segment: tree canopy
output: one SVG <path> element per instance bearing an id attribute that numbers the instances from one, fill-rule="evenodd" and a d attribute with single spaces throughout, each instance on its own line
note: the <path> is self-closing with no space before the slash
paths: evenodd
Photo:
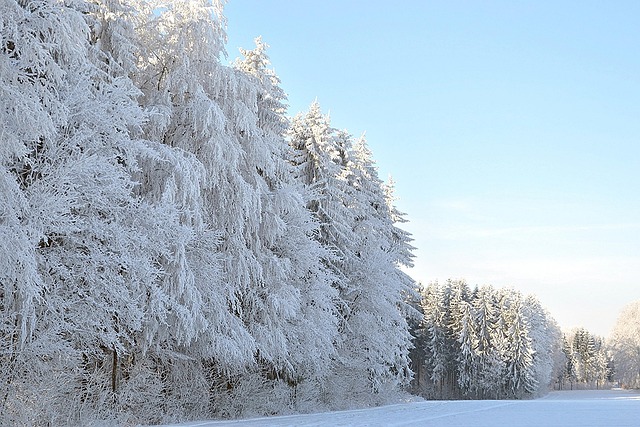
<path id="1" fill-rule="evenodd" d="M 22 425 L 85 425 L 98 420 L 123 424 L 171 422 L 197 418 L 228 417 L 337 408 L 386 402 L 410 379 L 405 299 L 414 284 L 399 268 L 411 262 L 410 236 L 398 227 L 403 218 L 393 205 L 391 191 L 380 179 L 366 142 L 334 129 L 315 103 L 304 119 L 286 117 L 286 97 L 260 38 L 231 66 L 222 64 L 226 26 L 222 1 L 75 0 L 70 2 L 6 0 L 0 4 L 0 193 L 0 400 L 0 423 Z"/>

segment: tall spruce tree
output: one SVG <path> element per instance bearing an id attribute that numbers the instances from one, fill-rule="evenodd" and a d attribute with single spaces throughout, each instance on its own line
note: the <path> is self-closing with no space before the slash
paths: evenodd
<path id="1" fill-rule="evenodd" d="M 293 405 L 300 406 L 306 401 L 315 400 L 328 374 L 332 359 L 335 355 L 333 344 L 337 338 L 337 318 L 334 303 L 337 293 L 331 285 L 333 275 L 320 261 L 328 256 L 326 249 L 312 236 L 317 232 L 317 224 L 305 204 L 304 187 L 296 178 L 294 168 L 290 161 L 292 153 L 284 135 L 289 123 L 284 117 L 286 96 L 279 86 L 279 79 L 269 67 L 269 59 L 266 53 L 267 45 L 257 38 L 255 50 L 241 50 L 243 57 L 234 64 L 257 88 L 254 101 L 257 108 L 257 130 L 248 142 L 247 151 L 253 152 L 254 164 L 246 167 L 255 170 L 266 186 L 261 202 L 260 229 L 256 231 L 265 252 L 263 275 L 272 283 L 269 297 L 272 301 L 279 293 L 272 288 L 279 283 L 287 286 L 287 291 L 297 296 L 294 305 L 283 300 L 278 305 L 288 304 L 292 314 L 281 327 L 285 334 L 286 366 L 277 368 L 270 367 L 266 376 L 283 380 L 295 389 L 287 391 L 293 396 Z M 275 322 L 282 314 L 273 310 L 274 317 L 265 332 L 272 335 Z"/>
<path id="2" fill-rule="evenodd" d="M 500 353 L 499 349 L 501 336 L 498 332 L 497 320 L 499 308 L 496 303 L 495 298 L 495 292 L 492 286 L 487 285 L 479 288 L 475 295 L 473 302 L 475 310 L 475 320 L 477 331 L 475 352 L 476 351 L 478 363 L 477 370 L 477 383 L 475 387 L 476 396 L 482 398 L 497 397 L 499 392 L 499 381 L 496 380 L 500 375 L 503 369 L 503 361 L 500 357 Z"/>
<path id="3" fill-rule="evenodd" d="M 341 317 L 337 345 L 338 356 L 335 361 L 329 386 L 337 406 L 347 394 L 361 393 L 358 400 L 384 399 L 387 392 L 406 382 L 409 377 L 408 362 L 409 337 L 404 313 L 408 310 L 403 298 L 411 292 L 411 281 L 397 269 L 406 249 L 400 249 L 391 210 L 364 139 L 359 140 L 354 147 L 350 135 L 332 129 L 328 119 L 322 115 L 317 102 L 312 104 L 308 113 L 294 118 L 290 137 L 299 178 L 305 185 L 311 195 L 308 205 L 320 223 L 319 242 L 334 254 L 324 260 L 335 276 L 334 286 L 338 292 L 338 311 Z"/>
<path id="4" fill-rule="evenodd" d="M 528 320 L 530 328 L 530 336 L 532 340 L 533 355 L 534 377 L 539 385 L 537 393 L 540 394 L 550 388 L 555 380 L 554 376 L 557 372 L 556 362 L 561 352 L 562 336 L 558 325 L 548 312 L 534 296 L 529 295 L 525 297 L 523 305 L 523 314 Z"/>
<path id="5" fill-rule="evenodd" d="M 528 320 L 524 315 L 522 307 L 522 296 L 518 293 L 512 293 L 510 297 L 506 299 L 507 303 L 505 311 L 505 324 L 507 327 L 507 335 L 509 338 L 506 343 L 504 350 L 506 358 L 505 365 L 505 381 L 506 393 L 513 397 L 519 398 L 524 396 L 533 394 L 537 388 L 537 382 L 533 370 L 533 361 L 534 351 L 532 341 L 530 335 L 530 326 Z"/>

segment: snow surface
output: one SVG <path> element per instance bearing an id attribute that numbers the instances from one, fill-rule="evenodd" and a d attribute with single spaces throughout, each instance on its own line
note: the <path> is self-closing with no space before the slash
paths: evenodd
<path id="1" fill-rule="evenodd" d="M 428 401 L 399 404 L 376 408 L 335 412 L 229 421 L 204 421 L 179 424 L 184 427 L 277 427 L 292 426 L 301 427 L 322 426 L 349 427 L 364 426 L 397 427 L 404 426 L 451 427 L 482 426 L 501 427 L 640 427 L 640 393 L 622 390 L 583 390 L 581 391 L 555 391 L 543 398 L 535 400 L 503 401 L 482 400 L 478 401 Z"/>

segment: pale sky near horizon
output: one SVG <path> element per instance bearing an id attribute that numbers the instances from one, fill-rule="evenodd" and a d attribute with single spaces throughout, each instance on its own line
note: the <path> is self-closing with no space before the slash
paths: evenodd
<path id="1" fill-rule="evenodd" d="M 253 39 L 260 34 L 268 45 L 271 62 L 288 95 L 291 115 L 305 110 L 316 97 L 325 112 L 330 112 L 333 126 L 358 135 L 365 132 L 383 179 L 392 174 L 396 182 L 397 204 L 410 221 L 403 227 L 413 233 L 416 259 L 410 274 L 423 283 L 450 278 L 465 278 L 469 284 L 490 284 L 536 294 L 564 329 L 580 326 L 607 337 L 622 307 L 640 296 L 640 8 L 638 1 L 489 1 L 261 0 L 230 0 L 225 8 L 229 40 L 227 50 L 231 60 L 239 55 L 238 47 L 253 48 Z"/>

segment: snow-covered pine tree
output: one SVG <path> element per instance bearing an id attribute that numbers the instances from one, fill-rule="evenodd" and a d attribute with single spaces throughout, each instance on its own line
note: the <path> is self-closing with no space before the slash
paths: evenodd
<path id="1" fill-rule="evenodd" d="M 448 388 L 449 382 L 446 380 L 453 375 L 454 368 L 453 363 L 453 356 L 452 352 L 456 347 L 455 339 L 451 331 L 450 324 L 449 297 L 450 289 L 447 285 L 443 286 L 436 281 L 428 286 L 433 289 L 431 293 L 432 298 L 432 302 L 427 301 L 424 309 L 426 322 L 430 332 L 431 338 L 427 345 L 428 363 L 431 369 L 431 379 L 435 387 L 434 396 L 441 398 L 449 397 L 450 389 Z"/>
<path id="2" fill-rule="evenodd" d="M 593 373 L 594 371 L 593 379 L 595 388 L 598 389 L 602 388 L 606 383 L 612 381 L 612 373 L 610 368 L 612 365 L 611 361 L 612 357 L 606 345 L 604 338 L 596 336 L 594 336 L 594 343 L 595 355 L 592 361 Z"/>
<path id="3" fill-rule="evenodd" d="M 426 339 L 423 345 L 424 361 L 415 361 L 424 367 L 425 372 L 420 379 L 420 386 L 417 391 L 420 395 L 429 398 L 444 398 L 451 397 L 447 379 L 451 370 L 453 355 L 451 351 L 455 351 L 457 344 L 453 338 L 449 328 L 450 324 L 450 318 L 448 298 L 449 286 L 442 285 L 435 281 L 425 286 L 420 290 L 421 300 L 421 309 L 424 313 L 423 322 L 424 335 Z"/>
<path id="4" fill-rule="evenodd" d="M 478 361 L 477 368 L 477 383 L 474 385 L 477 398 L 498 398 L 500 382 L 498 379 L 504 368 L 499 349 L 501 336 L 497 332 L 497 320 L 499 307 L 496 306 L 495 295 L 495 291 L 493 287 L 489 285 L 485 285 L 480 287 L 475 294 L 473 301 L 475 316 L 475 321 L 477 332 L 475 349 Z"/>
<path id="5" fill-rule="evenodd" d="M 562 336 L 558 325 L 548 312 L 541 304 L 536 297 L 530 295 L 524 298 L 523 309 L 523 314 L 528 320 L 533 349 L 533 368 L 534 376 L 538 385 L 535 395 L 541 395 L 547 392 L 555 379 L 554 372 L 556 361 L 561 350 Z"/>
<path id="6" fill-rule="evenodd" d="M 568 336 L 568 334 L 564 333 L 562 339 L 562 345 L 561 349 L 564 357 L 561 359 L 562 363 L 562 367 L 558 375 L 559 389 L 566 389 L 567 387 L 572 390 L 577 379 L 575 368 L 576 364 L 571 342 L 572 338 Z"/>
<path id="7" fill-rule="evenodd" d="M 335 355 L 334 343 L 337 337 L 337 318 L 334 303 L 337 293 L 331 285 L 334 277 L 321 261 L 329 256 L 327 250 L 314 237 L 318 226 L 306 206 L 303 184 L 296 179 L 294 167 L 290 161 L 292 154 L 291 149 L 284 137 L 289 124 L 284 117 L 286 96 L 279 86 L 279 79 L 269 67 L 270 62 L 266 52 L 267 45 L 257 37 L 255 50 L 241 50 L 243 58 L 236 61 L 235 67 L 243 72 L 256 87 L 257 131 L 247 142 L 245 152 L 253 153 L 253 167 L 266 186 L 261 202 L 262 215 L 258 237 L 262 243 L 261 251 L 265 251 L 263 277 L 272 282 L 271 287 L 278 283 L 289 286 L 284 288 L 298 296 L 297 314 L 287 319 L 287 323 L 281 327 L 286 337 L 287 366 L 278 368 L 271 365 L 264 374 L 273 381 L 285 382 L 294 389 L 288 391 L 292 405 L 300 410 L 311 410 L 307 405 L 318 400 L 318 395 L 328 374 L 332 359 Z M 270 333 L 276 319 L 271 319 L 266 332 Z M 273 301 L 277 294 L 273 288 L 269 297 Z M 280 316 L 279 311 L 272 309 L 272 315 Z"/>
<path id="8" fill-rule="evenodd" d="M 411 283 L 405 275 L 398 270 L 402 257 L 408 257 L 399 244 L 392 215 L 387 203 L 384 191 L 365 141 L 361 139 L 354 148 L 350 135 L 331 129 L 328 118 L 322 115 L 318 103 L 314 102 L 306 115 L 299 115 L 293 120 L 290 140 L 299 177 L 311 195 L 308 206 L 320 223 L 319 242 L 335 254 L 324 261 L 336 276 L 334 287 L 339 291 L 338 308 L 341 318 L 339 327 L 340 335 L 337 345 L 338 357 L 334 364 L 328 395 L 334 406 L 344 406 L 344 398 L 359 400 L 361 404 L 384 400 L 387 394 L 408 380 L 408 358 L 409 338 L 404 314 L 409 311 L 403 299 L 411 292 Z"/>
<path id="9" fill-rule="evenodd" d="M 427 378 L 428 374 L 427 357 L 426 351 L 427 343 L 431 338 L 430 332 L 426 325 L 423 302 L 428 298 L 421 293 L 426 290 L 419 288 L 417 296 L 408 301 L 418 314 L 418 316 L 412 316 L 407 319 L 409 333 L 412 338 L 412 347 L 409 352 L 410 368 L 413 373 L 413 377 L 410 384 L 410 392 L 415 395 L 425 394 L 425 387 L 432 383 Z"/>
<path id="10" fill-rule="evenodd" d="M 470 303 L 463 299 L 456 308 L 461 311 L 454 316 L 459 320 L 458 335 L 457 339 L 459 346 L 456 358 L 457 370 L 457 381 L 462 396 L 471 396 L 477 390 L 479 361 L 476 353 L 477 335 L 475 320 L 475 314 Z"/>
<path id="11" fill-rule="evenodd" d="M 588 383 L 588 365 L 592 351 L 589 349 L 588 342 L 589 335 L 585 328 L 576 328 L 572 334 L 572 350 L 575 357 L 575 368 L 577 381 L 583 383 Z"/>
<path id="12" fill-rule="evenodd" d="M 523 312 L 522 303 L 522 297 L 518 292 L 511 290 L 508 296 L 503 299 L 503 316 L 507 339 L 503 355 L 505 359 L 504 379 L 507 396 L 519 398 L 535 393 L 538 385 L 533 370 L 533 363 L 534 351 L 530 335 L 530 327 L 527 319 Z"/>
<path id="13" fill-rule="evenodd" d="M 353 296 L 352 315 L 363 315 L 358 338 L 363 349 L 369 349 L 369 354 L 365 355 L 365 361 L 376 361 L 378 366 L 369 368 L 369 373 L 374 372 L 374 382 L 376 391 L 388 386 L 392 390 L 407 383 L 410 378 L 408 368 L 408 353 L 410 341 L 406 319 L 413 312 L 405 302 L 413 291 L 413 281 L 399 267 L 411 265 L 411 247 L 406 240 L 406 233 L 398 228 L 392 214 L 382 181 L 378 178 L 377 169 L 363 135 L 353 145 L 352 161 L 347 164 L 352 168 L 354 179 L 351 184 L 356 196 L 355 200 L 356 204 L 352 207 L 356 221 L 354 229 L 357 239 L 359 261 L 362 269 L 360 282 L 362 287 L 360 295 Z M 373 324 L 380 335 L 375 346 L 370 345 L 370 329 Z"/>
<path id="14" fill-rule="evenodd" d="M 460 397 L 468 391 L 460 386 L 469 382 L 468 378 L 460 378 L 461 373 L 464 369 L 460 365 L 461 338 L 463 338 L 463 332 L 467 305 L 470 300 L 470 290 L 468 284 L 463 280 L 449 280 L 446 285 L 449 287 L 450 296 L 448 309 L 449 311 L 448 325 L 450 336 L 453 340 L 453 349 L 448 352 L 450 356 L 451 365 L 449 369 L 449 376 L 450 386 L 456 396 Z M 470 331 L 466 330 L 465 334 Z"/>

